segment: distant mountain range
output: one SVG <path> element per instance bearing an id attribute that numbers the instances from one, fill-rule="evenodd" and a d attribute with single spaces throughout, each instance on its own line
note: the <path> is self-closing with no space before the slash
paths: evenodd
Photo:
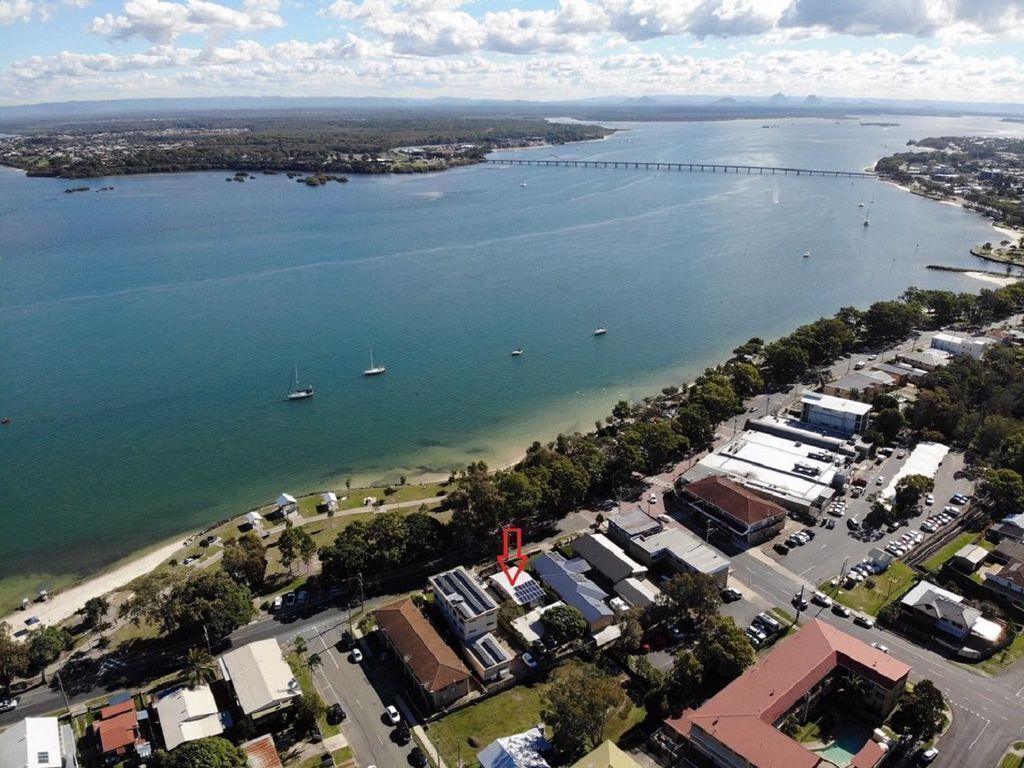
<path id="1" fill-rule="evenodd" d="M 667 95 L 662 96 L 606 97 L 544 102 L 443 97 L 430 99 L 374 97 L 228 97 L 128 99 L 97 101 L 71 101 L 0 107 L 0 124 L 59 121 L 82 121 L 151 115 L 156 117 L 227 113 L 239 116 L 262 114 L 269 112 L 302 114 L 306 116 L 331 113 L 343 118 L 347 113 L 395 114 L 416 111 L 474 116 L 496 115 L 569 116 L 589 120 L 637 120 L 670 119 L 687 120 L 798 116 L 846 116 L 850 114 L 982 114 L 1013 117 L 1024 116 L 1024 104 L 1004 103 L 976 103 L 874 98 L 793 97 L 780 92 L 767 97 L 745 96 L 734 97 Z"/>

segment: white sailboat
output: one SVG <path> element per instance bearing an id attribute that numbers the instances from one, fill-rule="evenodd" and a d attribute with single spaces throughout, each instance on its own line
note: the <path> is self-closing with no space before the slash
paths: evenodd
<path id="1" fill-rule="evenodd" d="M 383 374 L 386 372 L 386 367 L 382 366 L 378 366 L 374 365 L 373 350 L 371 346 L 370 351 L 370 367 L 363 372 L 363 376 L 373 376 Z"/>
<path id="2" fill-rule="evenodd" d="M 306 399 L 310 398 L 314 396 L 314 389 L 311 385 L 304 388 L 299 387 L 298 373 L 296 364 L 294 369 L 293 376 L 286 398 L 287 401 Z"/>

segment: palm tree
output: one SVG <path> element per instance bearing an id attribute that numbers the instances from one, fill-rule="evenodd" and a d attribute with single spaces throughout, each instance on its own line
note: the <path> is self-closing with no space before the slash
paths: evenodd
<path id="1" fill-rule="evenodd" d="M 301 635 L 297 635 L 293 643 L 294 652 L 301 659 L 308 649 L 305 639 Z"/>
<path id="2" fill-rule="evenodd" d="M 216 674 L 216 667 L 214 659 L 207 651 L 201 648 L 193 648 L 188 652 L 184 672 L 185 679 L 189 690 L 214 681 Z"/>
<path id="3" fill-rule="evenodd" d="M 323 666 L 323 661 L 320 655 L 314 652 L 305 659 L 304 663 L 311 675 L 319 668 Z"/>

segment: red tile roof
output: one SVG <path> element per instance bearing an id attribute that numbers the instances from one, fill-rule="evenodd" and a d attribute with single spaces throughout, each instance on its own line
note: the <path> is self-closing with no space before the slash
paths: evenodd
<path id="1" fill-rule="evenodd" d="M 128 703 L 132 707 L 127 711 L 123 711 L 110 717 L 94 721 L 92 725 L 100 744 L 102 754 L 114 753 L 134 744 L 139 740 L 138 720 L 133 701 Z M 100 711 L 114 710 L 116 707 L 109 707 Z"/>
<path id="2" fill-rule="evenodd" d="M 688 484 L 685 490 L 719 508 L 734 518 L 749 526 L 769 518 L 785 515 L 785 509 L 748 489 L 724 477 L 713 475 Z"/>
<path id="3" fill-rule="evenodd" d="M 665 724 L 687 738 L 696 727 L 760 768 L 814 768 L 828 763 L 773 726 L 801 697 L 841 664 L 877 683 L 894 687 L 909 675 L 911 667 L 815 618 L 765 658 L 696 710 L 687 710 L 681 718 L 667 720 Z"/>
<path id="4" fill-rule="evenodd" d="M 104 720 L 112 718 L 120 714 L 135 711 L 135 701 L 130 698 L 125 701 L 102 708 L 99 713 L 99 719 Z"/>
<path id="5" fill-rule="evenodd" d="M 869 740 L 855 755 L 847 768 L 875 768 L 886 752 L 876 741 Z"/>
<path id="6" fill-rule="evenodd" d="M 471 675 L 452 648 L 448 646 L 415 605 L 411 599 L 405 599 L 376 610 L 374 614 L 378 625 L 386 632 L 391 642 L 422 685 L 431 693 L 442 691 L 450 686 L 468 679 Z"/>

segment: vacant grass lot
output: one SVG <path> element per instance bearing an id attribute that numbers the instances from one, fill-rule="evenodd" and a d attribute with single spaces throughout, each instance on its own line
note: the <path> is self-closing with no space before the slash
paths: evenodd
<path id="1" fill-rule="evenodd" d="M 895 561 L 885 572 L 872 577 L 874 588 L 868 589 L 866 581 L 848 591 L 832 587 L 826 581 L 819 588 L 831 595 L 841 603 L 857 611 L 876 616 L 883 605 L 905 592 L 916 581 L 916 574 L 910 567 L 899 561 Z"/>

